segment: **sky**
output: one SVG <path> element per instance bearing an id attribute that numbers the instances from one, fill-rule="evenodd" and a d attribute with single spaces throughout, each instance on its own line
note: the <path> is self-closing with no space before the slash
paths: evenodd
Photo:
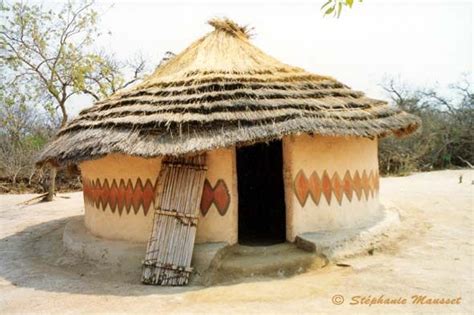
<path id="1" fill-rule="evenodd" d="M 178 54 L 195 40 L 213 29 L 205 22 L 214 17 L 228 17 L 240 24 L 249 25 L 254 28 L 252 42 L 267 53 L 288 64 L 298 66 L 314 73 L 331 76 L 355 89 L 365 91 L 370 97 L 387 98 L 380 86 L 383 78 L 395 77 L 410 85 L 426 87 L 444 87 L 460 79 L 462 73 L 469 73 L 472 80 L 473 54 L 473 5 L 472 1 L 442 0 L 365 0 L 361 3 L 355 1 L 353 9 L 345 9 L 340 18 L 323 17 L 320 8 L 324 1 L 314 0 L 234 1 L 192 1 L 98 0 L 95 8 L 102 12 L 100 26 L 111 33 L 98 39 L 99 47 L 113 53 L 120 59 L 126 59 L 142 52 L 151 66 L 157 65 L 167 50 Z M 85 98 L 76 98 L 73 112 L 91 105 L 92 100 Z"/>

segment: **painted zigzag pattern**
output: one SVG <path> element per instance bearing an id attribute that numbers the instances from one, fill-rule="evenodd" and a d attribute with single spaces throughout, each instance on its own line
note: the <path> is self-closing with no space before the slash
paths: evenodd
<path id="1" fill-rule="evenodd" d="M 365 169 L 361 173 L 357 170 L 352 176 L 348 169 L 342 179 L 336 171 L 331 177 L 326 170 L 321 177 L 314 170 L 308 178 L 303 170 L 300 170 L 295 177 L 294 182 L 294 192 L 301 206 L 303 207 L 306 203 L 309 196 L 317 206 L 319 204 L 322 196 L 324 196 L 328 204 L 331 204 L 332 196 L 334 196 L 340 206 L 344 195 L 351 202 L 354 196 L 360 201 L 364 195 L 367 201 L 369 197 L 373 197 L 378 193 L 379 187 L 379 175 L 377 170 L 372 170 L 368 173 Z"/>
<path id="2" fill-rule="evenodd" d="M 85 202 L 93 205 L 97 208 L 105 211 L 107 206 L 109 206 L 113 214 L 117 211 L 120 216 L 125 210 L 128 215 L 133 208 L 133 213 L 137 214 L 141 208 L 143 211 L 145 216 L 147 215 L 151 205 L 155 203 L 155 194 L 157 183 L 152 184 L 149 179 L 146 180 L 144 185 L 139 177 L 134 184 L 129 178 L 126 183 L 124 179 L 120 179 L 119 184 L 113 178 L 111 185 L 107 179 L 102 180 L 102 183 L 99 179 L 91 180 L 84 178 L 83 181 L 83 189 Z"/>

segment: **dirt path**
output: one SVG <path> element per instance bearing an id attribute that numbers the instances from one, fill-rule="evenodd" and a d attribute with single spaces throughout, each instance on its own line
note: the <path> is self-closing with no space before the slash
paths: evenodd
<path id="1" fill-rule="evenodd" d="M 47 248 L 38 248 L 37 239 L 51 236 L 51 248 L 56 247 L 54 233 L 60 233 L 66 217 L 83 214 L 81 193 L 62 194 L 70 199 L 60 198 L 53 203 L 22 207 L 15 204 L 28 199 L 32 195 L 0 195 L 0 313 L 88 313 L 188 313 L 193 312 L 208 313 L 254 313 L 265 314 L 286 313 L 290 314 L 303 313 L 416 313 L 425 312 L 474 314 L 473 277 L 473 252 L 474 170 L 423 173 L 401 178 L 383 178 L 381 184 L 381 198 L 383 202 L 393 204 L 401 209 L 402 221 L 402 236 L 384 248 L 376 251 L 371 255 L 347 259 L 342 262 L 352 267 L 342 268 L 334 265 L 290 278 L 253 280 L 238 284 L 205 288 L 161 288 L 130 284 L 116 281 L 104 281 L 99 277 L 85 276 L 79 270 L 59 268 L 49 260 L 51 253 Z M 382 295 L 394 299 L 407 298 L 406 304 L 390 305 L 349 305 L 353 296 L 370 296 L 378 298 Z M 411 298 L 414 294 L 436 298 L 460 298 L 460 304 L 450 305 L 413 305 Z M 331 299 L 337 293 L 345 298 L 343 305 L 335 305 Z M 463 184 L 458 184 L 459 174 L 463 174 Z"/>

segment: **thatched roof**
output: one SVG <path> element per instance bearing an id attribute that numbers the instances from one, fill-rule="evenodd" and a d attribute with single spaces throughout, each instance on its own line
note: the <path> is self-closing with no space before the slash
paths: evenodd
<path id="1" fill-rule="evenodd" d="M 209 22 L 215 29 L 161 66 L 144 81 L 132 88 L 118 93 L 84 110 L 64 128 L 60 130 L 55 140 L 45 149 L 40 158 L 41 162 L 49 161 L 57 164 L 74 163 L 99 157 L 114 152 L 147 157 L 163 155 L 177 155 L 229 146 L 269 140 L 296 133 L 309 133 L 327 135 L 378 137 L 390 134 L 403 135 L 413 132 L 420 124 L 419 119 L 396 108 L 389 106 L 386 102 L 369 98 L 332 78 L 309 73 L 300 68 L 287 65 L 266 54 L 250 43 L 246 29 L 227 19 L 216 20 Z"/>

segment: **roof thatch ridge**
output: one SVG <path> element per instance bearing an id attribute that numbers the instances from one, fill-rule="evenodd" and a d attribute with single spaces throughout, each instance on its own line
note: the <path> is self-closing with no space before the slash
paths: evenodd
<path id="1" fill-rule="evenodd" d="M 222 30 L 234 36 L 241 37 L 245 39 L 249 39 L 250 37 L 250 31 L 253 29 L 247 25 L 243 26 L 239 25 L 235 22 L 229 19 L 224 17 L 225 18 L 215 18 L 208 20 L 208 24 L 212 26 L 217 30 Z"/>

